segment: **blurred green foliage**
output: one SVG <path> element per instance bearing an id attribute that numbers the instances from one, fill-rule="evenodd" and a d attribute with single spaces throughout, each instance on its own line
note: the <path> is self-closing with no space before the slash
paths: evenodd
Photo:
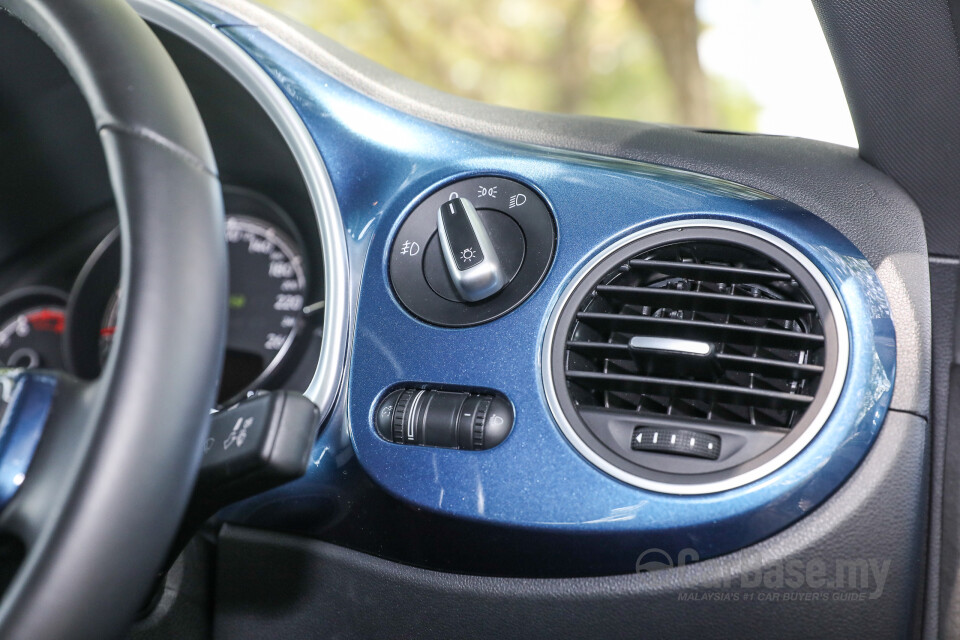
<path id="1" fill-rule="evenodd" d="M 708 76 L 699 65 L 696 40 L 703 25 L 697 21 L 692 0 L 261 0 L 264 4 L 314 28 L 351 49 L 424 84 L 472 99 L 524 109 L 584 114 L 746 131 L 755 129 L 757 106 L 745 92 L 721 78 Z"/>

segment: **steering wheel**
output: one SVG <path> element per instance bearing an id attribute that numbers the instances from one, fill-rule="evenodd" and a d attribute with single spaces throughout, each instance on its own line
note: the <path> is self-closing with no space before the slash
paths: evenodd
<path id="1" fill-rule="evenodd" d="M 0 425 L 0 523 L 6 587 L 0 607 L 0 638 L 113 637 L 123 632 L 144 600 L 174 537 L 195 480 L 224 351 L 228 270 L 223 224 L 223 202 L 212 151 L 197 109 L 176 67 L 147 25 L 122 0 L 0 0 L 0 8 L 41 37 L 67 68 L 90 106 L 100 137 L 119 214 L 123 248 L 122 307 L 114 345 L 99 380 L 85 383 L 58 372 L 5 372 L 1 379 L 6 405 Z"/>

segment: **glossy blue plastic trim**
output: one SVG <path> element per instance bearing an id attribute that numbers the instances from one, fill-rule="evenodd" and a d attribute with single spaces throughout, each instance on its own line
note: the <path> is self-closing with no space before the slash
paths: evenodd
<path id="1" fill-rule="evenodd" d="M 17 372 L 0 372 L 0 384 L 4 395 L 9 394 L 0 424 L 0 509 L 7 505 L 17 492 L 25 478 L 44 429 L 58 384 L 57 377 L 40 373 L 15 371 Z"/>
<path id="2" fill-rule="evenodd" d="M 895 364 L 894 331 L 886 298 L 875 273 L 858 250 L 833 227 L 795 205 L 729 182 L 663 167 L 530 146 L 476 136 L 426 122 L 379 104 L 328 76 L 257 29 L 247 26 L 222 29 L 264 68 L 288 96 L 316 140 L 336 191 L 348 236 L 352 288 L 358 301 L 347 392 L 317 443 L 307 475 L 304 479 L 234 507 L 225 514 L 232 521 L 305 532 L 322 532 L 331 519 L 354 517 L 349 501 L 360 496 L 357 475 L 346 471 L 356 458 L 367 476 L 406 506 L 460 521 L 473 521 L 529 542 L 541 535 L 582 542 L 582 552 L 598 573 L 628 572 L 642 550 L 656 547 L 672 554 L 689 547 L 704 558 L 735 550 L 763 539 L 803 517 L 835 491 L 863 459 L 883 423 L 892 392 Z M 677 496 L 638 489 L 610 477 L 584 460 L 562 435 L 547 406 L 541 382 L 540 355 L 548 318 L 562 290 L 586 261 L 617 239 L 654 224 L 691 218 L 733 221 L 766 231 L 791 243 L 823 273 L 842 303 L 849 331 L 850 357 L 843 394 L 819 435 L 794 459 L 766 477 L 737 489 L 705 495 Z M 392 293 L 387 274 L 388 252 L 401 221 L 423 197 L 457 178 L 491 174 L 521 180 L 540 192 L 555 214 L 559 233 L 555 261 L 541 287 L 515 311 L 493 322 L 468 329 L 445 329 L 423 323 L 406 312 Z M 384 391 L 401 384 L 450 385 L 497 390 L 514 402 L 515 428 L 503 444 L 489 451 L 467 452 L 391 444 L 377 436 L 371 417 Z M 207 17 L 204 2 L 184 3 Z M 323 496 L 337 495 L 334 514 Z"/>

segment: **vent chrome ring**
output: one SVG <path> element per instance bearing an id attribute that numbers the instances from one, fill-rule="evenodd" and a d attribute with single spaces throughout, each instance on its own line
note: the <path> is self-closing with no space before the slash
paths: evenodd
<path id="1" fill-rule="evenodd" d="M 606 248 L 582 267 L 563 290 L 547 323 L 541 351 L 541 370 L 543 387 L 549 408 L 563 434 L 579 453 L 602 471 L 630 485 L 660 493 L 691 495 L 721 492 L 739 487 L 763 478 L 789 462 L 807 446 L 827 422 L 839 398 L 846 379 L 850 347 L 845 314 L 837 294 L 821 271 L 798 249 L 782 239 L 758 228 L 739 223 L 713 219 L 696 219 L 659 224 L 628 235 Z M 637 253 L 686 240 L 683 236 L 671 237 L 664 232 L 702 232 L 709 229 L 742 234 L 783 253 L 802 270 L 802 274 L 787 272 L 795 278 L 802 275 L 809 285 L 813 284 L 824 309 L 818 309 L 819 315 L 828 315 L 823 327 L 830 349 L 830 372 L 816 392 L 817 401 L 803 417 L 803 426 L 779 447 L 771 447 L 772 455 L 757 455 L 755 464 L 740 465 L 727 474 L 691 474 L 682 480 L 662 479 L 670 474 L 657 473 L 639 474 L 612 462 L 596 451 L 604 445 L 587 443 L 581 435 L 585 428 L 575 428 L 570 420 L 582 420 L 566 389 L 566 369 L 562 355 L 558 358 L 558 340 L 561 344 L 559 352 L 563 354 L 570 324 L 560 327 L 561 318 L 570 313 L 571 303 L 579 308 L 585 298 L 572 300 L 575 293 L 583 291 L 584 282 L 589 279 L 602 279 L 605 275 L 596 277 L 600 267 L 618 252 L 622 253 L 633 245 L 648 241 Z M 664 235 L 664 239 L 652 241 L 657 235 Z M 568 397 L 561 401 L 560 393 L 566 393 Z M 756 253 L 762 254 L 762 250 L 752 247 Z"/>

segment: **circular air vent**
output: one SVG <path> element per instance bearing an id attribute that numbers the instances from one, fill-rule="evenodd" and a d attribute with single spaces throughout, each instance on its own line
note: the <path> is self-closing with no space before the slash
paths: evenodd
<path id="1" fill-rule="evenodd" d="M 596 258 L 574 279 L 555 311 L 544 354 L 545 383 L 550 404 L 565 435 L 586 458 L 611 475 L 637 486 L 670 493 L 707 493 L 733 488 L 762 477 L 789 461 L 818 433 L 835 405 L 846 369 L 848 336 L 838 300 L 823 275 L 800 252 L 775 236 L 743 225 L 714 221 L 698 221 L 652 229 L 625 239 Z"/>

